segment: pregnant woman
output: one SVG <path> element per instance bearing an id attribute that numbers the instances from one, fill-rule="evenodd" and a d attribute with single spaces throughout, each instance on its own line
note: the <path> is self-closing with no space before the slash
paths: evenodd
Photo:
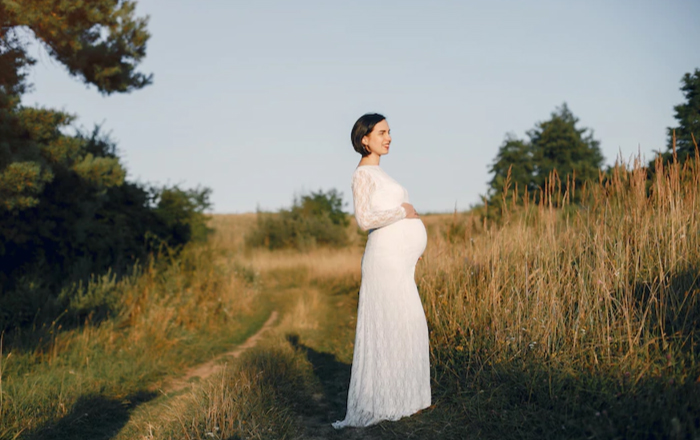
<path id="1" fill-rule="evenodd" d="M 352 186 L 355 215 L 358 225 L 369 232 L 361 267 L 362 273 L 353 359 L 345 419 L 332 424 L 335 428 L 368 426 L 384 420 L 399 420 L 431 405 L 428 327 L 414 277 L 415 266 L 426 247 L 427 235 L 423 224 L 409 200 L 407 191 L 379 167 L 380 157 L 389 152 L 391 138 L 388 123 L 381 114 L 365 114 L 354 124 L 351 136 L 354 149 L 363 156 L 352 177 Z"/>

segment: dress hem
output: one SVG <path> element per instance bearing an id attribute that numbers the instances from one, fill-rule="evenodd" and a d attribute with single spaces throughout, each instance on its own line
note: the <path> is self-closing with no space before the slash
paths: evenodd
<path id="1" fill-rule="evenodd" d="M 338 421 L 331 423 L 331 424 L 337 431 L 346 427 L 359 428 L 369 427 L 384 421 L 397 421 L 405 417 L 409 417 L 416 414 L 419 411 L 430 407 L 430 404 L 418 407 L 417 409 L 413 410 L 406 414 L 398 415 L 391 415 L 379 416 L 379 418 L 373 418 L 371 422 L 367 424 L 358 424 L 356 425 L 345 421 L 347 420 Z"/>

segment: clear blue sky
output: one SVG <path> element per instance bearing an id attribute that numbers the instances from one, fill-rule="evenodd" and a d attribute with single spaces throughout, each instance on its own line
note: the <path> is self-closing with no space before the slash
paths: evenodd
<path id="1" fill-rule="evenodd" d="M 360 157 L 352 148 L 348 136 L 354 120 L 367 111 L 384 113 L 392 129 L 392 153 L 383 157 L 380 165 L 409 191 L 410 199 L 419 212 L 462 210 L 479 201 L 490 179 L 488 168 L 508 131 L 520 137 L 565 101 L 584 127 L 593 128 L 608 164 L 621 152 L 626 159 L 641 151 L 649 160 L 653 150 L 665 149 L 665 128 L 675 124 L 672 107 L 684 100 L 679 89 L 682 75 L 700 66 L 700 2 L 696 0 L 646 1 L 409 1 L 230 1 L 138 0 L 138 14 L 149 14 L 151 38 L 141 71 L 154 73 L 154 85 L 130 94 L 104 97 L 76 80 L 38 48 L 33 52 L 40 60 L 29 77 L 36 87 L 22 102 L 66 110 L 79 116 L 78 125 L 88 129 L 100 122 L 116 141 L 131 179 L 143 182 L 209 186 L 213 189 L 214 212 L 244 212 L 290 206 L 294 194 L 337 187 L 351 206 L 350 177 Z"/>

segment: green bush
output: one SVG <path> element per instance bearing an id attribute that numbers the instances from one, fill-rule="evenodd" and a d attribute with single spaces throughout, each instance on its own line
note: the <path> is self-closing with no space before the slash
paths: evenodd
<path id="1" fill-rule="evenodd" d="M 91 135 L 66 136 L 57 131 L 54 135 L 56 144 L 70 144 L 73 149 L 70 160 L 51 163 L 50 177 L 32 196 L 32 203 L 0 205 L 0 330 L 27 324 L 35 320 L 39 311 L 48 319 L 61 291 L 77 283 L 86 283 L 92 278 L 109 272 L 118 278 L 127 273 L 136 263 L 145 261 L 151 253 L 165 248 L 176 251 L 191 240 L 204 240 L 209 232 L 204 211 L 210 207 L 208 188 L 185 190 L 176 187 L 153 187 L 126 181 L 113 143 L 96 128 Z M 0 160 L 0 174 L 4 170 Z M 8 202 L 9 196 L 0 200 Z"/>
<path id="2" fill-rule="evenodd" d="M 276 249 L 291 248 L 302 250 L 306 250 L 319 246 L 341 247 L 347 245 L 349 241 L 348 232 L 349 218 L 347 213 L 342 210 L 344 205 L 341 194 L 332 189 L 325 193 L 321 190 L 304 195 L 299 198 L 295 197 L 291 209 L 281 209 L 278 213 L 263 212 L 258 209 L 256 226 L 246 237 L 246 245 L 253 247 L 266 247 L 272 250 Z"/>
<path id="3" fill-rule="evenodd" d="M 191 241 L 204 242 L 213 230 L 206 225 L 208 217 L 203 212 L 212 206 L 209 200 L 211 189 L 198 187 L 194 189 L 183 190 L 175 186 L 171 188 L 165 187 L 153 190 L 153 198 L 155 202 L 155 214 L 163 223 L 166 233 L 161 235 L 170 246 L 177 246 Z"/>

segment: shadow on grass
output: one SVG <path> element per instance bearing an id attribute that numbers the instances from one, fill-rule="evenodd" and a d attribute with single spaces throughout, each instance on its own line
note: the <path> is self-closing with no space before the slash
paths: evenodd
<path id="1" fill-rule="evenodd" d="M 323 416 L 329 423 L 343 418 L 345 414 L 348 388 L 350 379 L 351 365 L 338 361 L 335 355 L 318 351 L 301 343 L 298 335 L 294 334 L 287 334 L 287 339 L 294 349 L 302 351 L 306 356 L 313 368 L 313 371 L 322 386 L 323 392 L 323 399 L 317 399 L 324 404 L 307 408 L 311 411 L 320 411 Z"/>
<path id="2" fill-rule="evenodd" d="M 676 383 L 668 378 L 648 377 L 637 380 L 631 375 L 622 375 L 618 378 L 599 371 L 575 371 L 567 367 L 552 367 L 536 360 L 504 362 L 491 365 L 482 364 L 477 360 L 467 360 L 468 353 L 464 353 L 465 358 L 454 364 L 462 368 L 449 371 L 442 365 L 435 369 L 439 381 L 434 390 L 436 409 L 429 414 L 430 424 L 442 423 L 447 429 L 440 438 L 527 439 L 646 439 L 650 438 L 691 439 L 700 436 L 700 385 L 692 377 L 682 383 Z"/>
<path id="3" fill-rule="evenodd" d="M 335 355 L 318 351 L 300 342 L 299 336 L 295 334 L 287 334 L 287 340 L 297 351 L 301 351 L 312 365 L 314 374 L 322 386 L 323 398 L 313 401 L 303 409 L 305 414 L 314 418 L 317 424 L 305 433 L 313 438 L 341 438 L 351 440 L 404 439 L 440 439 L 447 438 L 442 435 L 445 431 L 442 420 L 429 416 L 433 409 L 423 411 L 422 414 L 404 418 L 397 422 L 385 421 L 366 428 L 347 428 L 337 431 L 331 427 L 331 423 L 337 420 L 341 420 L 345 417 L 348 391 L 351 371 L 351 365 L 338 361 Z M 460 430 L 458 438 L 462 438 Z"/>
<path id="4" fill-rule="evenodd" d="M 638 281 L 634 283 L 633 290 L 638 309 L 644 310 L 648 307 L 654 312 L 649 314 L 649 322 L 647 326 L 653 328 L 663 328 L 667 339 L 673 339 L 682 351 L 695 355 L 700 349 L 700 267 L 692 264 L 687 267 L 677 271 L 669 276 L 662 287 L 656 279 L 649 281 Z"/>
<path id="5" fill-rule="evenodd" d="M 644 439 L 650 438 L 691 439 L 700 436 L 700 384 L 690 377 L 683 383 L 675 383 L 667 377 L 647 377 L 637 380 L 631 376 L 613 377 L 603 372 L 585 370 L 577 371 L 567 366 L 554 367 L 534 359 L 523 359 L 489 365 L 481 361 L 478 354 L 463 352 L 456 358 L 447 346 L 439 357 L 452 360 L 449 367 L 440 362 L 433 370 L 433 407 L 417 415 L 359 430 L 344 430 L 338 433 L 342 438 L 439 439 L 613 439 L 617 438 Z M 351 366 L 338 361 L 334 355 L 318 351 L 302 343 L 297 334 L 287 334 L 287 341 L 306 355 L 322 387 L 325 406 L 316 401 L 302 407 L 302 413 L 314 416 L 318 423 L 326 424 L 344 417 Z"/>
<path id="6" fill-rule="evenodd" d="M 140 391 L 119 399 L 96 395 L 80 397 L 69 413 L 58 421 L 46 425 L 30 433 L 24 434 L 21 438 L 27 440 L 81 440 L 85 439 L 98 440 L 107 440 L 116 436 L 129 420 L 131 411 L 136 407 L 153 399 L 159 395 L 154 392 Z"/>

